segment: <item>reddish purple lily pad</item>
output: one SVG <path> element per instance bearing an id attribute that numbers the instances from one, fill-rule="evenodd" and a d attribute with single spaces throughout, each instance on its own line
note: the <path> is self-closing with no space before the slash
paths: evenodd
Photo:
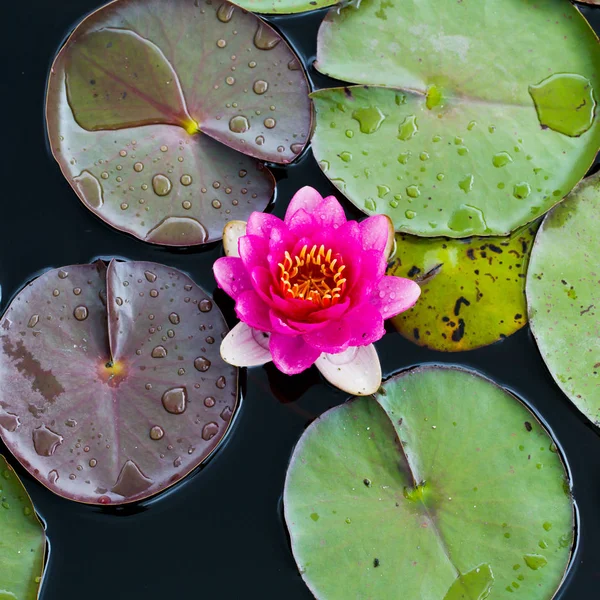
<path id="1" fill-rule="evenodd" d="M 261 19 L 227 2 L 203 0 L 119 0 L 109 4 L 84 19 L 60 51 L 51 70 L 47 100 L 47 124 L 52 151 L 63 172 L 84 204 L 105 222 L 148 242 L 176 246 L 201 244 L 220 239 L 224 225 L 231 220 L 246 220 L 253 210 L 263 210 L 271 200 L 275 184 L 272 174 L 255 159 L 287 164 L 302 152 L 309 138 L 312 118 L 308 81 L 298 58 L 279 34 Z"/>
<path id="2" fill-rule="evenodd" d="M 225 321 L 206 293 L 180 271 L 150 262 L 111 262 L 108 266 L 99 261 L 89 265 L 78 265 L 49 271 L 32 282 L 17 295 L 0 321 L 0 387 L 2 391 L 0 433 L 7 446 L 29 472 L 53 492 L 76 501 L 95 504 L 119 504 L 141 500 L 159 492 L 179 481 L 211 454 L 225 435 L 237 403 L 237 370 L 223 362 L 219 354 L 220 341 L 227 332 Z"/>

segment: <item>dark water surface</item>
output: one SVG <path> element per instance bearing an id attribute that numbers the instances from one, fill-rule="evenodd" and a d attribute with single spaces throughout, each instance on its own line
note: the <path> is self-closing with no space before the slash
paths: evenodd
<path id="1" fill-rule="evenodd" d="M 323 383 L 315 368 L 293 379 L 279 373 L 270 365 L 247 372 L 244 399 L 231 435 L 210 463 L 161 496 L 141 504 L 120 508 L 99 508 L 80 505 L 55 496 L 29 477 L 0 443 L 0 449 L 24 481 L 41 516 L 46 520 L 51 549 L 41 600 L 180 600 L 207 598 L 230 600 L 245 598 L 300 600 L 313 598 L 297 572 L 290 550 L 281 514 L 281 496 L 287 464 L 293 447 L 309 422 L 325 410 L 344 401 L 346 396 Z M 221 254 L 220 244 L 197 251 L 174 251 L 153 247 L 107 227 L 80 203 L 46 148 L 43 103 L 47 73 L 56 50 L 75 22 L 98 5 L 99 0 L 13 0 L 2 4 L 3 27 L 2 126 L 3 167 L 0 224 L 0 314 L 24 283 L 45 269 L 113 256 L 160 262 L 184 270 L 209 291 L 216 287 L 210 267 Z M 578 544 L 569 576 L 556 598 L 563 600 L 590 600 L 600 597 L 600 431 L 587 423 L 555 385 L 547 371 L 527 327 L 507 340 L 483 349 L 460 354 L 443 354 L 414 346 L 394 332 L 377 344 L 385 376 L 417 364 L 436 362 L 466 365 L 487 375 L 522 397 L 552 430 L 570 465 L 580 521 Z M 335 193 L 309 152 L 295 167 L 273 169 L 279 181 L 275 213 L 281 217 L 294 190 L 309 183 L 324 194 Z M 324 11 L 306 16 L 272 18 L 309 65 L 316 51 L 316 32 Z M 215 298 L 233 325 L 232 303 L 220 293 Z M 600 8 L 586 8 L 582 10 L 599 32 Z M 309 70 L 316 87 L 331 86 L 331 81 Z"/>

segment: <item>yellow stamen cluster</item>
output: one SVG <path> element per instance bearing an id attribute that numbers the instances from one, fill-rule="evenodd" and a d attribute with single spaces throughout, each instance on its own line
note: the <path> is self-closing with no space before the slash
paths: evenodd
<path id="1" fill-rule="evenodd" d="M 343 263 L 339 255 L 332 259 L 332 250 L 315 244 L 310 250 L 306 244 L 298 254 L 293 256 L 286 250 L 283 262 L 278 264 L 280 271 L 280 284 L 284 297 L 306 300 L 325 308 L 336 304 L 340 299 L 345 288 L 346 280 L 343 276 L 343 272 L 346 267 Z"/>

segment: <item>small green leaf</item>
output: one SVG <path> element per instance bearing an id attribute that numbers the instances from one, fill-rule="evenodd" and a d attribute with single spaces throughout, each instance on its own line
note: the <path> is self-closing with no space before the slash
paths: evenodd
<path id="1" fill-rule="evenodd" d="M 293 554 L 305 581 L 318 600 L 346 600 L 350 598 L 418 598 L 422 600 L 479 600 L 505 597 L 507 588 L 530 600 L 550 600 L 561 583 L 570 558 L 574 532 L 574 511 L 565 468 L 558 454 L 550 450 L 552 439 L 533 414 L 511 394 L 476 374 L 456 368 L 426 367 L 410 371 L 385 382 L 382 393 L 370 398 L 355 399 L 325 413 L 306 429 L 292 456 L 284 493 L 285 519 L 290 532 Z"/>
<path id="2" fill-rule="evenodd" d="M 547 215 L 537 235 L 533 249 L 527 279 L 527 296 L 531 326 L 543 358 L 556 382 L 568 397 L 591 421 L 600 427 L 600 278 L 598 272 L 598 263 L 600 255 L 600 172 L 585 180 L 560 204 Z"/>
<path id="3" fill-rule="evenodd" d="M 0 455 L 0 600 L 37 600 L 43 570 L 46 545 L 45 529 L 36 516 L 34 508 L 27 492 L 14 471 L 4 457 Z M 0 408 L 0 426 L 4 427 L 7 418 L 4 409 Z"/>
<path id="4" fill-rule="evenodd" d="M 328 165 L 326 175 L 358 208 L 368 213 L 389 214 L 397 230 L 422 236 L 505 235 L 544 214 L 576 185 L 590 166 L 600 145 L 600 123 L 596 117 L 600 78 L 600 48 L 596 36 L 578 10 L 567 1 L 541 0 L 535 4 L 522 0 L 505 0 L 500 18 L 492 19 L 482 2 L 436 2 L 432 0 L 408 0 L 396 3 L 385 0 L 371 0 L 329 12 L 320 28 L 316 67 L 328 76 L 362 85 L 314 92 L 317 120 L 313 143 L 314 154 L 321 165 Z M 354 114 L 381 114 L 377 127 L 357 127 Z M 382 201 L 376 197 L 377 186 L 388 186 L 391 194 Z M 344 162 L 339 157 L 348 152 L 356 159 Z M 536 32 L 547 32 L 542 40 Z"/>
<path id="5" fill-rule="evenodd" d="M 487 345 L 510 335 L 526 324 L 525 280 L 530 253 L 537 226 L 526 226 L 507 237 L 471 238 L 463 240 L 444 238 L 421 238 L 400 233 L 396 237 L 396 251 L 387 274 L 410 278 L 418 282 L 423 290 L 421 296 L 413 308 L 395 317 L 392 322 L 402 335 L 416 344 L 444 351 L 464 351 Z"/>
<path id="6" fill-rule="evenodd" d="M 252 12 L 267 14 L 288 14 L 305 12 L 338 4 L 342 0 L 236 0 L 234 3 Z"/>

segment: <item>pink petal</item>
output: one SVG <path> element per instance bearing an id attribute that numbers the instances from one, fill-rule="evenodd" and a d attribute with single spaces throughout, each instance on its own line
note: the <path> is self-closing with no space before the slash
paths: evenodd
<path id="1" fill-rule="evenodd" d="M 391 276 L 383 277 L 374 291 L 370 302 L 379 309 L 384 319 L 388 319 L 411 308 L 416 302 L 420 296 L 421 290 L 418 284 L 409 279 Z"/>
<path id="2" fill-rule="evenodd" d="M 239 257 L 239 252 L 238 243 L 240 238 L 246 235 L 246 222 L 234 220 L 228 222 L 225 226 L 223 232 L 223 241 L 224 251 L 226 256 Z"/>
<path id="3" fill-rule="evenodd" d="M 252 329 L 244 323 L 240 322 L 231 330 L 223 340 L 220 347 L 221 356 L 225 362 L 233 366 L 244 367 L 259 366 L 271 361 L 272 359 L 268 346 L 269 334 Z"/>
<path id="4" fill-rule="evenodd" d="M 239 253 L 242 260 L 248 271 L 257 266 L 268 266 L 267 258 L 269 250 L 268 241 L 260 237 L 251 235 L 247 235 L 239 238 Z"/>
<path id="5" fill-rule="evenodd" d="M 273 361 L 277 368 L 284 373 L 291 375 L 299 373 L 307 369 L 316 361 L 320 354 L 319 351 L 306 344 L 300 336 L 293 337 L 284 335 L 277 333 L 273 333 L 270 338 L 269 346 L 273 359 Z"/>
<path id="6" fill-rule="evenodd" d="M 320 203 L 317 206 L 313 213 L 316 223 L 318 227 L 330 227 L 337 228 L 345 224 L 347 220 L 342 206 L 334 196 L 328 196 Z"/>
<path id="7" fill-rule="evenodd" d="M 248 219 L 247 228 L 247 234 L 270 239 L 275 231 L 285 229 L 285 224 L 278 218 L 271 214 L 259 212 L 253 212 Z"/>
<path id="8" fill-rule="evenodd" d="M 311 236 L 316 228 L 317 223 L 313 216 L 304 209 L 301 208 L 295 212 L 286 223 L 290 232 L 294 235 L 299 237 L 302 236 Z"/>
<path id="9" fill-rule="evenodd" d="M 386 215 L 376 215 L 366 219 L 359 224 L 362 240 L 362 245 L 365 250 L 373 250 L 384 253 L 386 261 L 393 245 L 394 237 L 394 228 L 390 218 Z"/>
<path id="10" fill-rule="evenodd" d="M 378 308 L 371 304 L 367 303 L 363 303 L 345 315 L 344 320 L 349 326 L 351 332 L 350 345 L 355 346 L 366 346 L 382 338 L 385 332 L 384 320 Z"/>
<path id="11" fill-rule="evenodd" d="M 251 327 L 263 331 L 271 331 L 271 324 L 269 318 L 269 311 L 267 305 L 254 290 L 246 291 L 239 295 L 236 301 L 235 308 L 236 313 L 239 319 Z"/>
<path id="12" fill-rule="evenodd" d="M 364 347 L 350 347 L 345 352 L 336 355 L 322 354 L 315 363 L 322 375 L 334 386 L 348 393 L 361 396 L 374 394 L 380 388 L 382 376 L 380 362 L 375 348 L 372 344 Z"/>
<path id="13" fill-rule="evenodd" d="M 284 335 L 289 336 L 297 336 L 303 332 L 293 327 L 284 319 L 274 311 L 271 310 L 269 313 L 270 324 L 271 326 L 270 331 Z"/>
<path id="14" fill-rule="evenodd" d="M 252 285 L 247 271 L 241 259 L 236 257 L 222 257 L 217 260 L 213 266 L 214 275 L 218 285 L 233 299 L 237 299 L 239 295 L 248 290 L 252 290 Z"/>
<path id="15" fill-rule="evenodd" d="M 306 342 L 321 352 L 338 353 L 347 349 L 352 335 L 351 328 L 346 320 L 334 321 L 327 324 L 327 326 L 314 332 L 308 333 L 303 336 Z"/>
<path id="16" fill-rule="evenodd" d="M 307 186 L 300 189 L 291 200 L 286 212 L 284 220 L 287 225 L 289 221 L 298 210 L 303 209 L 310 213 L 312 213 L 317 206 L 323 199 L 321 195 L 313 187 Z"/>

